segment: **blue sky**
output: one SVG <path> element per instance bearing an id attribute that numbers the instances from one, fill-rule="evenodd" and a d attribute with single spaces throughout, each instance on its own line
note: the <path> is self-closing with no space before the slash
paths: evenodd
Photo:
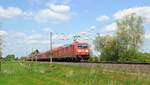
<path id="1" fill-rule="evenodd" d="M 122 18 L 132 13 L 136 13 L 136 14 L 141 16 L 144 17 L 145 21 L 144 25 L 145 27 L 145 41 L 141 49 L 143 51 L 150 52 L 150 1 L 148 0 L 94 0 L 1 0 L 0 3 L 0 20 L 1 26 L 0 33 L 3 37 L 4 41 L 3 52 L 4 57 L 5 55 L 13 53 L 20 57 L 30 53 L 32 49 L 38 49 L 41 51 L 45 51 L 50 48 L 49 47 L 49 32 L 52 31 L 53 33 L 54 46 L 59 46 L 64 44 L 71 43 L 72 40 L 74 35 L 79 35 L 81 36 L 81 40 L 86 40 L 87 42 L 92 43 L 92 41 L 95 37 L 96 33 L 101 33 L 99 34 L 104 35 L 111 34 L 116 29 L 115 20 Z M 94 48 L 92 44 L 91 45 L 91 47 Z"/>

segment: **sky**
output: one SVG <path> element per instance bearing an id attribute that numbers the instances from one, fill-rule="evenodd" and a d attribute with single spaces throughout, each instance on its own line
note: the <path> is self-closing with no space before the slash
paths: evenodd
<path id="1" fill-rule="evenodd" d="M 73 40 L 73 36 L 80 36 L 80 40 L 89 42 L 91 45 L 91 49 L 94 49 L 93 41 L 98 32 L 101 36 L 105 35 L 109 35 L 116 30 L 116 25 L 115 21 L 131 14 L 134 13 L 144 18 L 144 23 L 145 37 L 144 42 L 141 48 L 141 51 L 146 52 L 150 52 L 150 1 L 148 0 L 93 0 L 1 0 L 0 3 L 0 33 L 3 37 L 3 56 L 5 56 L 9 54 L 14 54 L 18 57 L 24 56 L 30 53 L 31 53 L 32 49 L 39 49 L 39 51 L 45 51 L 49 49 L 49 33 L 52 32 L 53 34 L 53 47 L 61 46 L 62 45 L 71 43 Z"/>

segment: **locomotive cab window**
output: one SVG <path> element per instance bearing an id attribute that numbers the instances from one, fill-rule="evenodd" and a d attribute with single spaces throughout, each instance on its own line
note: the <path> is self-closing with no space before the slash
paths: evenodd
<path id="1" fill-rule="evenodd" d="M 78 48 L 88 48 L 88 44 L 78 44 Z"/>

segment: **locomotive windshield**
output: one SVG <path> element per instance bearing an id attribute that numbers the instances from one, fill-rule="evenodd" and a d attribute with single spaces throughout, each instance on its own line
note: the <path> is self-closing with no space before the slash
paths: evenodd
<path id="1" fill-rule="evenodd" d="M 78 44 L 78 48 L 88 48 L 88 44 Z"/>

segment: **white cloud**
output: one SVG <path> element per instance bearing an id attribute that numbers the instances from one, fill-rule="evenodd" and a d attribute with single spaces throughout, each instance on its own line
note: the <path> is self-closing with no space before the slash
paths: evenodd
<path id="1" fill-rule="evenodd" d="M 115 32 L 118 28 L 116 23 L 115 22 L 110 24 L 109 24 L 104 27 L 97 32 L 97 35 L 101 36 L 105 36 L 110 35 L 108 36 L 113 36 Z"/>
<path id="2" fill-rule="evenodd" d="M 28 36 L 26 36 L 26 37 L 22 39 L 23 43 L 30 44 L 49 44 L 50 43 L 49 36 L 47 36 L 42 33 L 40 34 L 35 34 Z M 53 39 L 52 37 L 53 41 L 66 40 L 72 39 L 70 38 L 73 37 L 69 34 L 70 35 L 60 34 L 53 34 Z"/>
<path id="3" fill-rule="evenodd" d="M 89 34 L 86 32 L 79 32 L 79 34 L 84 35 Z"/>
<path id="4" fill-rule="evenodd" d="M 0 17 L 2 18 L 6 18 L 7 19 L 12 18 L 18 16 L 20 16 L 22 14 L 22 10 L 19 8 L 14 7 L 4 8 L 0 7 Z"/>
<path id="5" fill-rule="evenodd" d="M 96 26 L 93 25 L 89 28 L 92 30 L 96 29 Z"/>
<path id="6" fill-rule="evenodd" d="M 72 35 L 71 34 L 65 35 L 67 34 L 56 34 L 53 36 L 53 40 L 67 40 L 71 39 Z"/>
<path id="7" fill-rule="evenodd" d="M 111 33 L 100 33 L 96 35 L 100 36 L 113 36 L 113 34 Z"/>
<path id="8" fill-rule="evenodd" d="M 69 12 L 71 8 L 69 7 L 71 6 L 65 5 L 58 5 L 50 4 L 50 6 L 48 7 L 50 7 L 52 11 L 60 13 L 65 13 Z"/>
<path id="9" fill-rule="evenodd" d="M 23 12 L 23 14 L 22 15 L 26 17 L 33 17 L 34 13 L 33 15 L 33 12 Z"/>
<path id="10" fill-rule="evenodd" d="M 15 38 L 23 38 L 27 35 L 25 33 L 21 32 L 15 32 L 11 35 Z"/>
<path id="11" fill-rule="evenodd" d="M 23 41 L 24 43 L 29 44 L 46 44 L 48 39 L 45 39 L 47 38 L 43 35 L 39 34 L 32 34 L 34 35 L 27 36 Z"/>
<path id="12" fill-rule="evenodd" d="M 43 31 L 47 33 L 50 32 L 54 32 L 51 28 L 47 27 L 42 29 L 44 30 Z"/>
<path id="13" fill-rule="evenodd" d="M 101 15 L 103 16 L 98 16 L 96 19 L 96 20 L 101 22 L 109 20 L 109 17 L 105 15 Z"/>
<path id="14" fill-rule="evenodd" d="M 2 30 L 0 30 L 0 35 L 3 36 L 7 35 L 8 33 L 6 31 Z"/>
<path id="15" fill-rule="evenodd" d="M 144 35 L 145 39 L 149 40 L 150 38 L 150 34 L 146 34 Z"/>
<path id="16" fill-rule="evenodd" d="M 38 12 L 35 17 L 36 20 L 40 22 L 55 22 L 53 23 L 58 22 L 63 22 L 67 21 L 71 19 L 70 13 L 70 9 L 72 9 L 67 5 L 56 5 L 52 4 L 54 5 L 50 5 L 50 7 L 45 9 L 43 9 L 39 11 Z"/>
<path id="17" fill-rule="evenodd" d="M 40 34 L 35 34 L 30 36 L 29 37 L 28 35 L 27 40 L 34 40 L 37 39 L 35 40 L 42 39 L 43 36 Z"/>
<path id="18" fill-rule="evenodd" d="M 117 28 L 117 24 L 115 23 L 111 23 L 113 24 L 110 24 L 105 27 L 104 26 L 104 31 L 109 33 L 110 32 L 114 32 Z"/>
<path id="19" fill-rule="evenodd" d="M 96 26 L 93 25 L 87 29 L 87 33 L 88 31 L 89 33 L 90 34 L 96 30 Z"/>
<path id="20" fill-rule="evenodd" d="M 20 8 L 16 7 L 7 7 L 9 8 L 0 7 L 0 19 L 10 19 L 21 16 L 22 17 L 26 19 L 30 18 L 28 19 L 34 19 L 39 22 L 54 22 L 52 23 L 61 22 L 65 22 L 71 19 L 71 7 L 69 5 L 59 4 L 60 5 L 56 4 L 58 5 L 54 4 L 50 4 L 48 8 L 42 9 L 38 11 L 33 12 L 25 11 Z"/>
<path id="21" fill-rule="evenodd" d="M 38 5 L 42 3 L 42 1 L 40 0 L 27 0 L 29 4 L 35 6 L 33 5 Z"/>
<path id="22" fill-rule="evenodd" d="M 144 6 L 142 7 L 136 7 L 122 10 L 119 11 L 114 14 L 114 18 L 117 19 L 123 18 L 130 15 L 135 14 L 141 16 L 145 19 L 146 22 L 150 22 L 150 6 Z"/>
<path id="23" fill-rule="evenodd" d="M 23 10 L 17 7 L 10 7 L 6 8 L 0 7 L 0 18 L 3 19 L 9 19 L 20 16 L 32 16 L 32 13 L 31 12 L 27 13 L 29 12 L 24 12 Z"/>
<path id="24" fill-rule="evenodd" d="M 48 44 L 49 42 L 49 40 L 39 40 L 41 41 L 34 39 L 36 40 L 32 39 L 31 40 L 27 40 L 26 43 L 27 44 Z"/>
<path id="25" fill-rule="evenodd" d="M 55 47 L 64 46 L 64 44 L 63 43 L 59 43 L 58 45 L 58 43 L 54 43 L 53 45 L 54 49 Z"/>

